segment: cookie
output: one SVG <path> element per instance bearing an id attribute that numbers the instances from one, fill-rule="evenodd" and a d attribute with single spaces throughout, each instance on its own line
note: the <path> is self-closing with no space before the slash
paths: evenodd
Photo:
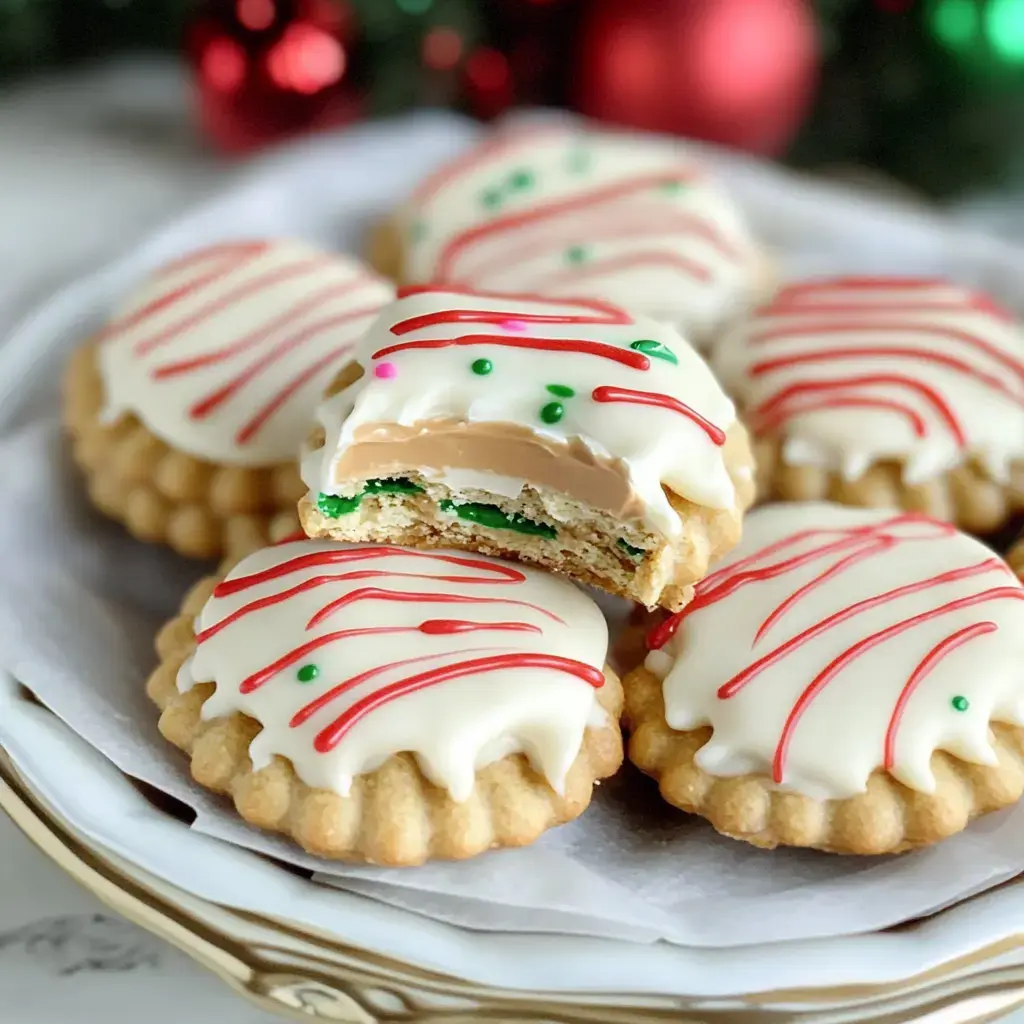
<path id="1" fill-rule="evenodd" d="M 310 493 L 299 505 L 305 533 L 342 540 L 462 548 L 525 561 L 651 606 L 680 607 L 711 561 L 738 541 L 742 512 L 754 497 L 748 441 L 731 405 L 698 355 L 672 328 L 594 300 L 559 301 L 427 286 L 408 288 L 379 316 L 317 414 L 321 425 L 301 466 Z"/>
<path id="2" fill-rule="evenodd" d="M 693 603 L 652 630 L 646 662 L 624 679 L 630 760 L 657 780 L 666 801 L 704 817 L 725 834 L 767 848 L 785 845 L 856 854 L 887 854 L 927 845 L 962 830 L 971 819 L 1019 800 L 1024 782 L 1024 586 L 994 552 L 951 525 L 913 513 L 812 503 L 768 506 L 748 516 L 742 544 L 697 587 Z"/>
<path id="3" fill-rule="evenodd" d="M 143 540 L 168 544 L 183 554 L 204 559 L 256 547 L 297 529 L 295 506 L 304 489 L 297 470 L 297 454 L 312 422 L 311 409 L 379 308 L 393 297 L 393 288 L 354 260 L 288 241 L 253 241 L 214 245 L 167 264 L 141 285 L 103 330 L 73 354 L 64 383 L 64 418 L 94 504 Z"/>
<path id="4" fill-rule="evenodd" d="M 678 144 L 653 138 L 548 125 L 540 128 L 511 127 L 495 134 L 429 178 L 393 218 L 370 235 L 370 254 L 375 266 L 409 284 L 442 282 L 501 292 L 530 292 L 555 297 L 594 297 L 675 325 L 693 344 L 704 347 L 728 324 L 770 293 L 774 278 L 764 253 L 754 241 L 739 209 Z"/>
<path id="5" fill-rule="evenodd" d="M 266 548 L 244 558 L 220 581 L 209 579 L 196 587 L 156 643 L 162 662 L 148 682 L 148 693 L 161 709 L 160 730 L 168 740 L 191 755 L 192 776 L 205 787 L 231 796 L 240 816 L 257 827 L 288 834 L 311 854 L 402 867 L 437 858 L 465 858 L 495 847 L 521 846 L 585 811 L 597 781 L 617 771 L 622 759 L 620 682 L 604 665 L 608 638 L 605 620 L 596 605 L 573 584 L 482 556 L 301 540 Z"/>
<path id="6" fill-rule="evenodd" d="M 1008 562 L 1020 578 L 1024 579 L 1024 533 L 1022 533 L 1015 544 L 1010 550 L 1007 557 Z"/>
<path id="7" fill-rule="evenodd" d="M 905 508 L 955 523 L 972 532 L 992 532 L 1024 505 L 1024 334 L 1014 318 L 982 294 L 944 280 L 888 277 L 821 279 L 791 284 L 742 326 L 727 334 L 714 351 L 713 367 L 754 434 L 761 496 L 789 500 L 830 500 L 857 506 Z"/>

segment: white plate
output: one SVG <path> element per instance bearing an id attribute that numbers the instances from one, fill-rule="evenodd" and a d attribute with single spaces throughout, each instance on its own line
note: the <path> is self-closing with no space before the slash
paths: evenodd
<path id="1" fill-rule="evenodd" d="M 407 964 L 415 973 L 397 989 L 415 988 L 420 1009 L 450 1007 L 452 998 L 488 1001 L 521 998 L 569 1007 L 589 1004 L 651 1010 L 786 1012 L 789 1020 L 907 1019 L 929 1007 L 979 998 L 1008 1007 L 1024 997 L 1024 941 L 1012 940 L 1024 912 L 1024 884 L 992 892 L 915 925 L 880 934 L 718 951 L 579 938 L 471 933 L 313 883 L 260 856 L 197 834 L 160 808 L 52 714 L 30 699 L 11 676 L 0 676 L 0 740 L 27 791 L 121 874 L 120 891 L 130 896 L 129 878 L 145 895 L 181 912 L 175 925 L 187 935 L 166 934 L 208 966 L 244 988 L 231 962 L 243 950 L 263 965 L 259 991 L 287 1004 L 322 975 L 344 979 L 366 957 L 358 974 L 366 985 L 368 968 L 382 989 L 396 991 L 395 972 Z M 204 864 L 203 883 L 182 865 L 183 857 Z M 422 971 L 444 976 L 423 988 Z M 321 1000 L 329 1002 L 331 985 L 317 984 Z"/>

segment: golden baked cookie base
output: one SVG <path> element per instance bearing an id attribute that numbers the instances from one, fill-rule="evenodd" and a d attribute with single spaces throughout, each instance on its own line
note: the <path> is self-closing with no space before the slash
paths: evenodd
<path id="1" fill-rule="evenodd" d="M 642 665 L 623 679 L 626 700 L 625 723 L 630 733 L 627 756 L 642 771 L 657 780 L 663 798 L 672 805 L 706 818 L 718 832 L 766 849 L 781 846 L 806 847 L 839 854 L 877 854 L 896 853 L 931 844 L 961 831 L 972 818 L 1016 802 L 1024 792 L 1024 728 L 993 722 L 991 726 L 997 766 L 975 765 L 938 750 L 930 762 L 937 781 L 936 793 L 928 794 L 907 788 L 885 771 L 873 772 L 865 793 L 844 800 L 817 800 L 792 791 L 778 790 L 765 775 L 747 775 L 730 778 L 712 776 L 693 763 L 696 752 L 712 737 L 709 726 L 680 733 L 667 725 L 661 682 Z"/>
<path id="2" fill-rule="evenodd" d="M 261 727 L 254 719 L 239 713 L 205 722 L 201 717 L 202 706 L 215 687 L 201 683 L 181 695 L 175 683 L 180 666 L 195 649 L 193 624 L 219 579 L 210 577 L 196 585 L 183 602 L 181 614 L 162 629 L 155 642 L 161 663 L 147 682 L 147 693 L 160 709 L 159 728 L 164 737 L 190 755 L 192 776 L 204 787 L 231 797 L 240 816 L 254 826 L 288 835 L 309 853 L 329 858 L 393 866 L 414 866 L 433 859 L 464 859 L 493 848 L 527 846 L 548 829 L 576 818 L 588 807 L 595 783 L 617 771 L 623 759 L 622 738 L 618 722 L 622 707 L 622 688 L 618 677 L 608 669 L 598 699 L 609 715 L 609 725 L 585 730 L 582 748 L 567 774 L 564 797 L 554 792 L 523 755 L 509 756 L 477 771 L 475 790 L 465 802 L 457 803 L 423 776 L 411 754 L 394 755 L 375 771 L 356 778 L 347 797 L 303 784 L 288 760 L 277 756 L 268 767 L 254 772 L 247 750 Z"/>
<path id="3" fill-rule="evenodd" d="M 1007 554 L 1007 560 L 1011 567 L 1020 578 L 1024 581 L 1024 533 L 1021 536 Z"/>
<path id="4" fill-rule="evenodd" d="M 246 553 L 298 530 L 296 504 L 304 489 L 295 463 L 263 468 L 225 466 L 203 461 L 176 450 L 152 434 L 136 416 L 127 414 L 111 425 L 101 422 L 104 395 L 95 342 L 78 348 L 69 361 L 63 383 L 63 413 L 65 425 L 72 439 L 74 459 L 86 476 L 90 500 L 100 511 L 125 525 L 139 540 L 166 544 L 184 556 L 203 559 Z"/>
<path id="5" fill-rule="evenodd" d="M 1013 464 L 1008 484 L 996 482 L 976 463 L 967 463 L 922 484 L 910 485 L 901 480 L 901 463 L 893 461 L 877 463 L 856 480 L 845 481 L 838 473 L 816 467 L 786 465 L 781 456 L 782 438 L 767 437 L 754 440 L 753 446 L 758 478 L 758 495 L 761 500 L 804 501 L 831 501 L 849 506 L 872 507 L 894 507 L 925 514 L 954 524 L 968 532 L 984 534 L 997 530 L 1018 510 L 1024 509 L 1024 461 Z"/>

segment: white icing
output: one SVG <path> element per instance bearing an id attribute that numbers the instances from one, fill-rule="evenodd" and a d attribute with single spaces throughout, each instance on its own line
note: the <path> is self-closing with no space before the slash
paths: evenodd
<path id="1" fill-rule="evenodd" d="M 1018 325 L 976 292 L 941 280 L 837 278 L 803 283 L 788 287 L 744 325 L 726 334 L 716 346 L 712 365 L 728 391 L 738 398 L 754 431 L 784 438 L 783 457 L 788 464 L 821 467 L 855 480 L 879 460 L 899 460 L 906 483 L 918 485 L 974 457 L 998 481 L 1007 481 L 1012 461 L 1024 458 L 1024 335 Z M 778 363 L 798 356 L 807 357 L 791 366 Z"/>
<path id="2" fill-rule="evenodd" d="M 906 786 L 929 793 L 936 789 L 929 759 L 940 748 L 972 763 L 993 764 L 989 720 L 1024 724 L 1024 588 L 992 550 L 948 525 L 894 511 L 851 509 L 823 503 L 768 506 L 746 517 L 743 542 L 698 586 L 691 612 L 684 611 L 675 636 L 645 661 L 649 670 L 663 680 L 667 724 L 680 731 L 711 725 L 713 737 L 696 755 L 696 764 L 713 775 L 771 774 L 788 718 L 816 677 L 852 646 L 913 616 L 938 613 L 863 649 L 821 688 L 796 720 L 782 763 L 780 785 L 821 799 L 842 798 L 864 791 L 870 773 L 886 765 L 886 736 L 893 729 L 891 774 Z M 974 565 L 978 571 L 963 578 L 943 580 L 859 611 L 779 656 L 729 697 L 718 693 L 735 676 L 804 631 L 864 600 Z M 930 652 L 954 633 L 987 623 L 984 631 L 951 648 L 910 688 L 898 725 L 891 726 L 902 692 Z M 846 543 L 770 578 L 754 579 L 754 574 L 834 542 Z M 768 617 L 803 587 L 809 588 L 757 637 Z M 988 592 L 988 599 L 939 612 L 948 603 Z M 703 604 L 716 589 L 731 580 L 733 589 L 714 603 Z M 957 710 L 951 701 L 966 697 L 968 709 Z"/>
<path id="3" fill-rule="evenodd" d="M 438 291 L 407 295 L 385 309 L 361 342 L 356 355 L 367 371 L 356 383 L 322 404 L 317 414 L 326 432 L 326 445 L 303 458 L 303 479 L 312 492 L 338 493 L 333 469 L 360 429 L 391 424 L 411 425 L 440 418 L 472 423 L 509 423 L 528 426 L 538 435 L 561 443 L 578 438 L 596 457 L 623 460 L 634 490 L 645 504 L 648 526 L 671 537 L 681 530 L 680 519 L 667 500 L 662 485 L 697 504 L 730 509 L 736 498 L 721 447 L 691 418 L 673 409 L 623 402 L 598 402 L 592 397 L 597 387 L 610 386 L 666 396 L 683 403 L 724 432 L 735 420 L 735 410 L 698 354 L 671 327 L 598 304 Z M 536 338 L 594 341 L 636 357 L 631 342 L 652 340 L 670 348 L 678 362 L 651 356 L 645 370 L 592 354 L 510 347 L 495 343 L 457 345 L 454 340 L 481 334 L 516 340 Z M 552 384 L 571 387 L 575 396 L 556 399 L 564 405 L 564 417 L 554 425 L 543 422 L 539 411 L 556 398 L 545 389 Z M 415 318 L 457 309 L 472 319 L 405 329 L 400 325 Z M 588 323 L 528 322 L 527 318 L 568 316 L 586 316 Z M 472 364 L 481 357 L 491 360 L 494 371 L 484 376 L 473 373 Z M 391 346 L 441 340 L 448 345 L 387 351 Z M 389 362 L 395 376 L 377 377 L 376 367 Z M 473 311 L 486 311 L 486 317 L 472 318 Z"/>
<path id="4" fill-rule="evenodd" d="M 706 179 L 678 144 L 637 136 L 548 127 L 540 130 L 510 129 L 499 133 L 426 182 L 403 211 L 407 224 L 405 275 L 411 282 L 448 281 L 487 290 L 601 298 L 673 324 L 702 345 L 726 322 L 751 307 L 762 285 L 761 259 L 739 211 L 721 190 Z"/>
<path id="5" fill-rule="evenodd" d="M 105 419 L 110 423 L 130 411 L 171 447 L 202 459 L 232 465 L 265 466 L 293 460 L 313 420 L 311 409 L 379 308 L 393 297 L 394 288 L 350 258 L 319 251 L 297 242 L 234 242 L 199 250 L 162 268 L 135 292 L 102 333 L 99 359 L 106 395 Z"/>
<path id="6" fill-rule="evenodd" d="M 359 718 L 333 749 L 320 753 L 313 744 L 318 734 L 354 705 L 412 675 L 470 660 L 516 654 L 550 655 L 602 669 L 607 647 L 607 626 L 597 606 L 576 587 L 558 578 L 482 556 L 303 540 L 264 549 L 244 559 L 226 576 L 228 583 L 291 564 L 290 569 L 274 578 L 263 577 L 235 593 L 214 593 L 200 614 L 197 652 L 178 674 L 182 691 L 197 682 L 214 682 L 215 691 L 202 707 L 204 720 L 241 712 L 264 726 L 249 750 L 256 770 L 278 755 L 288 758 L 303 782 L 347 795 L 354 777 L 373 770 L 395 752 L 412 752 L 425 776 L 461 802 L 471 794 L 476 769 L 514 752 L 523 752 L 556 791 L 562 793 L 566 774 L 580 749 L 586 726 L 608 722 L 592 684 L 557 668 L 514 666 L 457 677 L 392 699 Z M 373 669 L 383 670 L 326 704 L 295 728 L 288 724 L 301 708 L 343 682 Z M 484 629 L 452 633 L 422 631 L 417 627 L 440 620 L 525 624 L 530 630 Z M 285 599 L 259 607 L 204 638 L 202 633 L 250 603 L 282 595 Z M 287 662 L 288 652 L 345 630 L 383 630 L 340 637 Z M 243 694 L 244 679 L 273 665 L 265 683 Z M 367 588 L 388 594 L 413 593 L 418 599 L 401 601 L 379 596 L 358 597 Z M 311 626 L 310 621 L 327 605 L 346 597 L 351 600 Z M 319 670 L 311 682 L 299 682 L 299 669 L 313 663 Z M 462 601 L 434 601 L 439 595 L 453 595 Z M 326 557 L 340 555 L 351 560 L 328 562 Z"/>

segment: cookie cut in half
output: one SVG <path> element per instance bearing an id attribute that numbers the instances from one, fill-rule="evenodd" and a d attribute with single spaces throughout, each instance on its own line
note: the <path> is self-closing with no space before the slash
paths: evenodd
<path id="1" fill-rule="evenodd" d="M 961 831 L 973 817 L 1016 802 L 1024 789 L 1024 589 L 1002 558 L 952 526 L 917 514 L 814 503 L 766 506 L 748 516 L 742 544 L 698 586 L 691 605 L 653 628 L 647 661 L 624 679 L 630 760 L 657 780 L 667 802 L 707 818 L 718 831 L 761 847 L 798 846 L 840 853 L 883 854 L 924 846 Z"/>
<path id="2" fill-rule="evenodd" d="M 976 291 L 941 279 L 892 277 L 807 280 L 787 286 L 744 325 L 727 334 L 714 350 L 713 367 L 754 434 L 761 496 L 789 500 L 831 500 L 856 506 L 899 507 L 953 522 L 973 532 L 993 532 L 1024 504 L 1024 335 L 1015 317 Z"/>
<path id="3" fill-rule="evenodd" d="M 407 284 L 444 282 L 490 291 L 535 293 L 553 297 L 601 298 L 672 324 L 701 348 L 710 343 L 721 329 L 770 294 L 774 275 L 762 250 L 754 241 L 739 209 L 676 141 L 551 124 L 538 127 L 512 126 L 499 131 L 430 177 L 371 239 L 368 254 L 375 267 Z"/>
<path id="4" fill-rule="evenodd" d="M 299 505 L 306 534 L 350 541 L 461 548 L 526 561 L 651 606 L 680 607 L 711 562 L 738 541 L 742 513 L 753 498 L 753 477 L 747 438 L 731 404 L 697 353 L 671 328 L 594 300 L 553 301 L 531 296 L 502 296 L 430 286 L 404 290 L 375 322 L 317 414 L 322 427 L 311 438 L 302 473 L 310 492 Z"/>
<path id="5" fill-rule="evenodd" d="M 295 505 L 304 491 L 297 468 L 298 451 L 312 424 L 312 409 L 325 387 L 350 356 L 354 341 L 393 294 L 393 287 L 354 260 L 288 241 L 243 241 L 209 246 L 165 265 L 142 284 L 100 333 L 74 353 L 64 381 L 64 416 L 94 504 L 143 540 L 168 544 L 183 554 L 203 558 L 254 549 L 297 529 Z"/>
<path id="6" fill-rule="evenodd" d="M 156 641 L 162 663 L 149 680 L 148 693 L 161 710 L 160 730 L 168 740 L 191 755 L 192 776 L 203 786 L 231 797 L 241 817 L 255 826 L 289 835 L 311 854 L 401 867 L 439 858 L 465 858 L 492 848 L 521 846 L 585 811 L 597 781 L 614 773 L 622 762 L 621 684 L 605 665 L 608 631 L 602 613 L 584 593 L 566 581 L 481 556 L 299 539 L 249 554 L 224 577 L 199 583 Z"/>

